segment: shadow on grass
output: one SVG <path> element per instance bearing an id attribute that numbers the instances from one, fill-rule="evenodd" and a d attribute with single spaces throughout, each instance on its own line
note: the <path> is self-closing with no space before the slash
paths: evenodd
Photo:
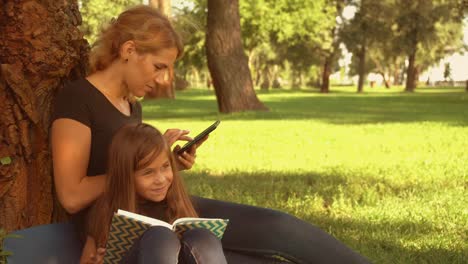
<path id="1" fill-rule="evenodd" d="M 145 120 L 157 119 L 166 119 L 177 120 L 184 119 L 211 120 L 216 119 L 231 120 L 315 120 L 335 124 L 354 124 L 427 122 L 440 122 L 456 126 L 468 126 L 468 94 L 459 92 L 419 93 L 410 94 L 406 93 L 386 93 L 354 94 L 339 91 L 331 94 L 322 95 L 313 90 L 289 91 L 280 90 L 268 92 L 262 100 L 270 108 L 270 112 L 245 112 L 229 114 L 218 114 L 216 100 L 211 91 L 197 90 L 182 93 L 176 100 L 143 100 L 143 115 Z"/>
<path id="2" fill-rule="evenodd" d="M 279 173 L 249 173 L 237 172 L 220 175 L 212 175 L 202 172 L 191 172 L 184 175 L 186 184 L 192 193 L 204 197 L 270 208 L 285 211 L 317 226 L 331 234 L 352 248 L 376 263 L 464 263 L 468 256 L 459 246 L 450 250 L 443 248 L 453 246 L 441 228 L 436 226 L 429 221 L 416 222 L 388 220 L 381 218 L 371 220 L 348 216 L 344 218 L 334 214 L 334 203 L 341 198 L 353 200 L 353 207 L 378 206 L 377 202 L 388 197 L 399 197 L 404 199 L 406 195 L 425 192 L 429 193 L 432 186 L 426 186 L 419 183 L 396 183 L 383 179 L 358 175 L 354 177 L 338 175 L 322 175 L 314 173 L 302 173 L 283 175 Z M 299 203 L 316 194 L 324 199 L 315 205 L 322 209 L 311 209 L 309 203 Z M 433 242 L 425 244 L 438 245 L 431 248 L 420 242 L 429 240 Z M 288 203 L 292 198 L 293 206 Z"/>

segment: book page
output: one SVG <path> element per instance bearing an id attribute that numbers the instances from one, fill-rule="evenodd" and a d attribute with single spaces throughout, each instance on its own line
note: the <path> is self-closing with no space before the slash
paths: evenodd
<path id="1" fill-rule="evenodd" d="M 164 221 L 142 215 L 134 213 L 119 209 L 117 213 L 118 215 L 122 215 L 141 221 L 149 224 L 153 226 L 162 226 L 172 229 L 172 225 Z"/>

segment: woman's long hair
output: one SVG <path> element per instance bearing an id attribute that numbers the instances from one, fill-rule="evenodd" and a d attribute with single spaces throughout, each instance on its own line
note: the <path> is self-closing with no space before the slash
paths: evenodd
<path id="1" fill-rule="evenodd" d="M 112 19 L 108 25 L 102 29 L 96 41 L 92 46 L 89 58 L 89 64 L 90 68 L 88 74 L 103 70 L 110 66 L 114 61 L 118 59 L 121 46 L 127 41 L 132 40 L 135 44 L 136 50 L 140 55 L 150 53 L 155 54 L 164 49 L 173 48 L 177 48 L 177 60 L 183 55 L 183 44 L 180 37 L 167 17 L 156 9 L 146 5 L 137 5 L 121 13 L 116 19 Z M 174 77 L 174 70 L 172 64 L 168 69 L 168 77 L 166 84 L 171 83 Z M 126 95 L 131 102 L 135 100 L 133 94 Z"/>
<path id="2" fill-rule="evenodd" d="M 137 198 L 135 184 L 135 172 L 147 166 L 160 154 L 165 151 L 169 159 L 173 175 L 173 180 L 166 197 L 167 207 L 165 214 L 166 219 L 171 223 L 175 220 L 181 217 L 198 217 L 180 176 L 177 170 L 175 161 L 172 153 L 164 137 L 159 130 L 147 124 L 142 123 L 122 126 L 114 136 L 109 151 L 109 155 L 106 187 L 104 193 L 92 206 L 87 214 L 84 232 L 95 239 L 97 245 L 101 246 L 105 246 L 112 217 L 115 212 L 119 209 L 137 213 L 141 213 L 138 208 Z"/>

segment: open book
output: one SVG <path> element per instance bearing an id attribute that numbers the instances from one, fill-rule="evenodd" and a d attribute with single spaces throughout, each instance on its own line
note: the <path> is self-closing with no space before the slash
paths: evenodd
<path id="1" fill-rule="evenodd" d="M 172 225 L 166 222 L 156 219 L 138 214 L 122 210 L 119 210 L 113 217 L 109 233 L 104 260 L 104 264 L 115 264 L 119 263 L 126 253 L 131 247 L 136 239 L 138 239 L 146 230 L 152 226 L 164 226 L 176 232 L 179 237 L 186 231 L 191 229 L 200 228 L 208 229 L 220 239 L 221 239 L 228 224 L 229 220 L 225 219 L 205 218 L 181 218 L 176 220 Z"/>

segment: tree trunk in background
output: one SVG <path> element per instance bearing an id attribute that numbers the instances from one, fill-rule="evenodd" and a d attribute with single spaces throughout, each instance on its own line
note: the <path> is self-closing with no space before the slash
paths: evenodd
<path id="1" fill-rule="evenodd" d="M 258 99 L 254 91 L 247 57 L 244 53 L 241 38 L 238 0 L 208 0 L 206 47 L 208 64 L 215 89 L 219 111 L 225 113 L 250 110 L 268 110 Z"/>
<path id="2" fill-rule="evenodd" d="M 322 84 L 320 90 L 321 93 L 328 93 L 329 91 L 329 77 L 331 73 L 331 68 L 332 54 L 325 59 L 325 61 L 322 73 Z"/>
<path id="3" fill-rule="evenodd" d="M 366 46 L 364 42 L 359 53 L 359 72 L 358 87 L 357 92 L 359 93 L 363 92 L 363 88 L 364 82 L 366 76 L 365 69 L 366 51 Z"/>
<path id="4" fill-rule="evenodd" d="M 0 31 L 3 35 L 0 39 L 0 108 L 3 112 L 0 116 L 0 157 L 3 161 L 0 167 L 0 226 L 9 231 L 51 222 L 54 207 L 51 158 L 49 150 L 48 132 L 52 100 L 57 89 L 62 88 L 67 78 L 76 78 L 85 74 L 85 62 L 88 45 L 78 27 L 81 23 L 81 18 L 76 1 L 71 0 L 59 1 L 4 1 L 0 2 Z"/>
<path id="5" fill-rule="evenodd" d="M 408 92 L 413 92 L 416 87 L 417 77 L 418 73 L 417 73 L 415 64 L 417 49 L 417 43 L 418 45 L 417 36 L 417 31 L 414 31 L 412 35 L 412 40 L 411 38 L 412 43 L 411 52 L 408 57 L 408 66 L 406 74 L 406 84 L 405 91 Z"/>
<path id="6" fill-rule="evenodd" d="M 174 82 L 169 83 L 171 84 L 163 85 L 155 83 L 155 89 L 149 93 L 146 94 L 145 98 L 157 99 L 158 98 L 164 98 L 175 99 L 175 95 Z M 170 17 L 171 13 L 171 1 L 169 0 L 150 0 L 149 3 L 150 6 L 161 11 L 164 14 L 169 17 Z"/>
<path id="7" fill-rule="evenodd" d="M 149 0 L 149 5 L 154 8 L 161 10 L 162 13 L 169 17 L 171 16 L 171 0 Z"/>
<path id="8" fill-rule="evenodd" d="M 389 89 L 390 88 L 390 84 L 387 78 L 386 77 L 385 73 L 380 71 L 378 72 L 382 77 L 384 82 L 385 88 Z"/>
<path id="9" fill-rule="evenodd" d="M 408 61 L 409 61 L 407 70 L 406 75 L 406 84 L 405 91 L 408 92 L 414 92 L 415 87 L 415 79 L 416 75 L 415 66 L 415 62 L 416 50 L 414 50 L 409 56 Z"/>
<path id="10" fill-rule="evenodd" d="M 270 77 L 268 71 L 268 66 L 265 66 L 262 70 L 262 82 L 260 86 L 261 90 L 269 90 L 269 89 L 271 85 Z"/>

